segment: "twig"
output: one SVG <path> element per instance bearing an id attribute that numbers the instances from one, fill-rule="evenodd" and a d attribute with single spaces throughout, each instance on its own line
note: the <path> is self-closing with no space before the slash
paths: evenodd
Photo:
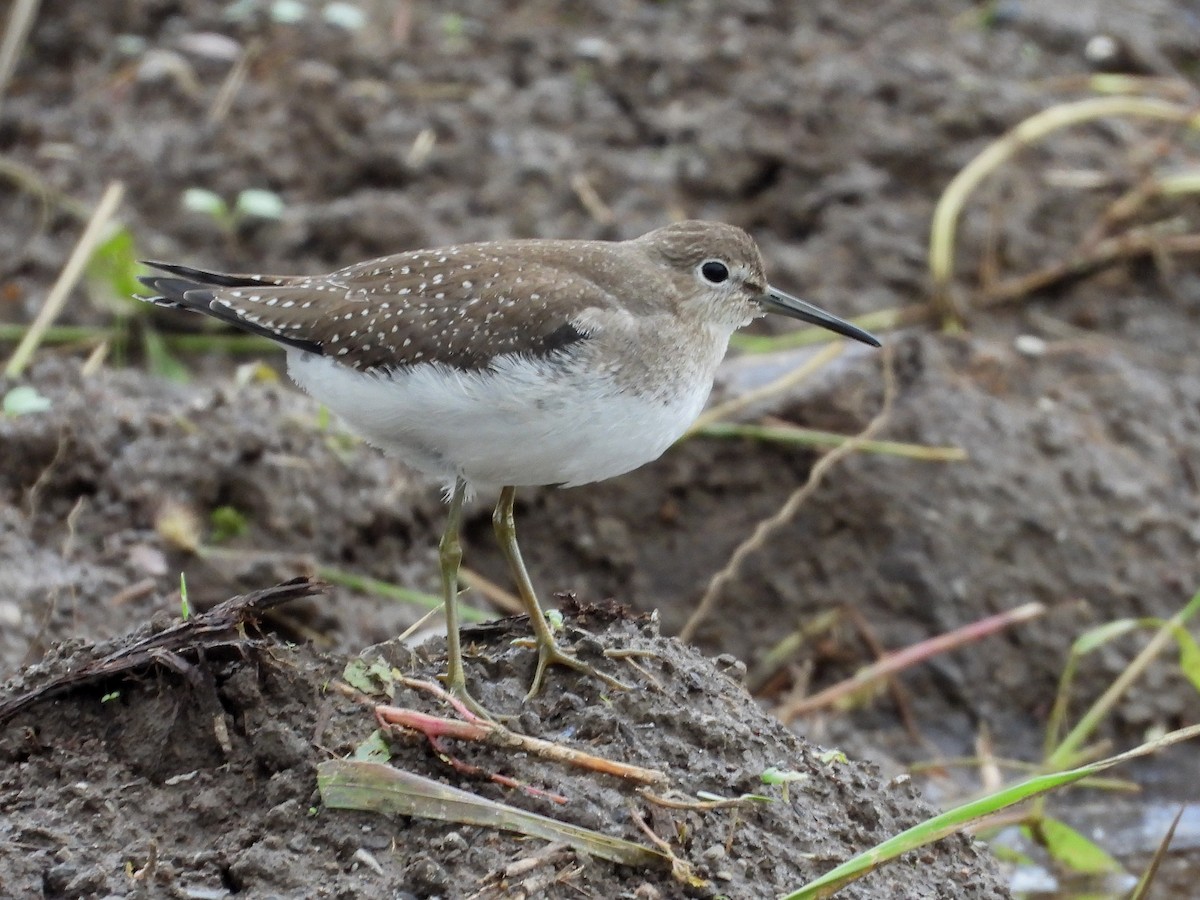
<path id="1" fill-rule="evenodd" d="M 238 92 L 244 83 L 249 65 L 260 50 L 260 42 L 256 39 L 242 49 L 216 94 L 210 106 L 207 116 L 208 123 L 215 124 L 224 120 Z"/>
<path id="2" fill-rule="evenodd" d="M 1144 230 L 1139 230 L 1100 241 L 1089 251 L 1049 265 L 1024 275 L 1000 281 L 990 286 L 983 295 L 982 302 L 984 306 L 999 305 L 1028 295 L 1070 278 L 1081 276 L 1102 267 L 1120 261 L 1157 253 L 1175 254 L 1186 253 L 1200 253 L 1200 234 L 1163 235 Z"/>
<path id="3" fill-rule="evenodd" d="M 787 665 L 795 654 L 807 643 L 818 636 L 827 633 L 837 624 L 844 612 L 845 607 L 834 610 L 825 610 L 810 620 L 801 622 L 795 630 L 786 635 L 763 654 L 755 667 L 746 678 L 746 688 L 753 696 L 758 696 L 760 692 L 783 666 Z"/>
<path id="4" fill-rule="evenodd" d="M 10 11 L 4 34 L 3 40 L 0 44 L 0 109 L 10 80 L 23 46 L 37 14 L 40 0 L 16 0 Z"/>
<path id="5" fill-rule="evenodd" d="M 123 196 L 124 186 L 116 181 L 110 183 L 90 219 L 34 321 L 19 343 L 4 371 L 5 377 L 16 378 L 22 374 L 39 343 L 42 335 L 58 315 L 101 240 L 108 224 L 118 208 Z"/>
<path id="6" fill-rule="evenodd" d="M 511 615 L 520 615 L 525 613 L 526 609 L 518 597 L 502 588 L 496 583 L 471 569 L 460 566 L 459 577 L 460 582 L 470 589 L 476 591 L 497 608 Z"/>
<path id="7" fill-rule="evenodd" d="M 855 439 L 853 436 L 801 427 L 773 417 L 767 417 L 762 425 L 719 422 L 705 426 L 701 432 L 705 436 L 723 438 L 743 437 L 768 442 L 784 443 L 812 447 L 836 447 Z M 966 451 L 958 447 L 941 447 L 882 440 L 866 440 L 858 443 L 858 449 L 863 452 L 935 462 L 959 462 L 969 459 Z"/>
<path id="8" fill-rule="evenodd" d="M 1173 840 L 1177 827 L 1187 808 L 1187 804 L 1181 804 L 1176 814 L 1155 851 L 1148 865 L 1140 878 L 1134 890 L 1129 896 L 1129 900 L 1143 900 L 1150 895 L 1150 889 L 1156 878 L 1161 865 Z"/>
<path id="9" fill-rule="evenodd" d="M 1193 107 L 1149 97 L 1129 96 L 1104 96 L 1056 105 L 1027 118 L 987 147 L 958 172 L 941 195 L 932 218 L 929 251 L 929 267 L 933 285 L 932 300 L 945 325 L 957 324 L 959 317 L 950 295 L 954 261 L 956 227 L 966 200 L 984 179 L 1021 150 L 1060 128 L 1102 118 L 1118 116 L 1142 117 L 1169 121 L 1193 127 L 1200 125 L 1200 116 Z"/>
<path id="10" fill-rule="evenodd" d="M 174 669 L 182 653 L 227 646 L 246 646 L 251 642 L 244 635 L 245 626 L 279 605 L 301 598 L 325 593 L 329 589 L 325 584 L 306 578 L 299 578 L 269 588 L 233 597 L 206 612 L 195 615 L 166 629 L 133 642 L 101 658 L 85 664 L 40 686 L 0 703 L 0 726 L 25 708 L 88 684 L 158 665 Z"/>
<path id="11" fill-rule="evenodd" d="M 642 789 L 638 792 L 646 801 L 669 809 L 700 812 L 731 808 L 737 808 L 751 803 L 764 801 L 763 797 L 750 794 L 744 794 L 738 797 L 706 800 L 688 798 L 682 799 L 655 794 L 648 789 Z"/>
<path id="12" fill-rule="evenodd" d="M 862 432 L 819 459 L 813 466 L 805 484 L 792 493 L 776 513 L 759 524 L 748 539 L 738 546 L 725 566 L 711 580 L 699 604 L 678 635 L 681 641 L 688 642 L 693 638 L 697 629 L 715 605 L 718 597 L 730 582 L 735 578 L 750 555 L 760 549 L 774 532 L 792 519 L 800 508 L 818 488 L 827 472 L 880 431 L 890 415 L 895 393 L 895 374 L 892 348 L 888 345 L 883 352 L 882 369 L 884 384 L 884 398 L 881 410 Z"/>
<path id="13" fill-rule="evenodd" d="M 786 723 L 798 716 L 833 704 L 873 684 L 932 656 L 994 634 L 998 630 L 1039 617 L 1046 611 L 1041 603 L 1029 603 L 1017 608 L 992 616 L 918 643 L 891 654 L 866 667 L 852 677 L 816 694 L 790 702 L 777 710 L 776 716 Z"/>
<path id="14" fill-rule="evenodd" d="M 38 201 L 39 210 L 37 227 L 25 236 L 26 243 L 45 230 L 49 221 L 52 207 L 60 208 L 72 217 L 86 223 L 91 211 L 83 204 L 71 197 L 47 184 L 36 170 L 13 159 L 0 156 L 0 176 L 9 179 L 19 188 L 33 195 Z"/>
<path id="15" fill-rule="evenodd" d="M 1112 232 L 1115 225 L 1132 220 L 1148 201 L 1159 194 L 1159 180 L 1153 173 L 1143 177 L 1130 189 L 1111 203 L 1087 231 L 1078 246 L 1085 252 L 1089 252 L 1101 241 Z"/>
<path id="16" fill-rule="evenodd" d="M 536 787 L 512 777 L 495 772 L 490 772 L 482 768 L 459 759 L 447 750 L 443 738 L 434 735 L 426 734 L 427 740 L 439 758 L 457 772 L 472 778 L 488 780 L 503 787 L 522 792 L 529 796 L 547 800 L 560 805 L 566 805 L 569 801 L 566 796 Z M 379 717 L 380 726 L 389 730 L 393 727 Z M 378 719 L 380 713 L 377 707 L 376 714 Z"/>
<path id="17" fill-rule="evenodd" d="M 438 685 L 432 682 L 404 677 L 400 681 L 410 688 L 430 693 L 453 706 L 462 719 L 454 720 L 414 710 L 390 706 L 376 706 L 376 716 L 382 723 L 398 725 L 424 734 L 432 743 L 444 738 L 479 742 L 510 750 L 527 753 L 558 762 L 644 784 L 663 784 L 669 781 L 665 773 L 603 758 L 563 745 L 513 732 L 499 724 L 485 720 L 475 715 Z"/>
<path id="18" fill-rule="evenodd" d="M 629 815 L 635 824 L 671 863 L 673 876 L 677 879 L 695 886 L 704 886 L 705 882 L 698 878 L 694 872 L 690 863 L 675 854 L 668 842 L 658 837 L 637 810 L 631 803 L 629 809 Z"/>
<path id="19" fill-rule="evenodd" d="M 416 169 L 424 165 L 431 155 L 436 147 L 437 140 L 435 128 L 426 127 L 417 134 L 405 157 L 405 164 L 411 168 Z"/>
<path id="20" fill-rule="evenodd" d="M 888 652 L 865 616 L 851 603 L 846 610 L 846 614 L 857 630 L 861 638 L 868 646 L 875 659 L 875 665 L 880 665 L 888 656 Z M 898 679 L 887 678 L 886 683 L 892 699 L 907 733 L 914 741 L 918 741 L 921 735 L 911 708 L 907 693 Z"/>
<path id="21" fill-rule="evenodd" d="M 1196 87 L 1184 78 L 1176 76 L 1129 75 L 1122 73 L 1097 73 L 1086 76 L 1069 76 L 1044 82 L 1049 90 L 1056 93 L 1068 90 L 1087 89 L 1099 94 L 1120 95 L 1160 95 L 1183 101 L 1196 98 Z"/>
<path id="22" fill-rule="evenodd" d="M 603 200 L 590 182 L 585 174 L 581 172 L 577 172 L 570 177 L 570 186 L 583 207 L 596 222 L 603 225 L 610 225 L 616 220 L 613 211 Z"/>

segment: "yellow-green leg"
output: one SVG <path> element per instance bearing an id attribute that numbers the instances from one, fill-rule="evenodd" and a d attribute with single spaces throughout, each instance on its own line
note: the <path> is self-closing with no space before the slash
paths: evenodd
<path id="1" fill-rule="evenodd" d="M 614 689 L 628 689 L 628 685 L 595 669 L 560 648 L 538 601 L 517 543 L 514 514 L 515 487 L 507 486 L 502 489 L 493 517 L 493 524 L 500 548 L 508 564 L 520 598 L 525 607 L 535 634 L 538 653 L 538 660 L 533 681 L 526 699 L 533 698 L 539 691 L 543 682 L 546 668 L 553 664 L 562 665 L 599 679 Z"/>
<path id="2" fill-rule="evenodd" d="M 449 693 L 459 699 L 474 713 L 488 719 L 494 719 L 468 692 L 462 658 L 457 609 L 458 595 L 458 576 L 462 555 L 460 536 L 463 504 L 467 487 L 466 481 L 460 477 L 456 480 L 451 496 L 447 524 L 439 544 L 439 556 L 447 634 L 447 650 L 448 664 L 445 684 Z"/>

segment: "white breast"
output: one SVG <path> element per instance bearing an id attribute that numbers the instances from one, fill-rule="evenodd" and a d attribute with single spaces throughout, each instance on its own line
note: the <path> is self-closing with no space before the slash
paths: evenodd
<path id="1" fill-rule="evenodd" d="M 476 486 L 579 485 L 619 475 L 657 458 L 681 435 L 701 411 L 711 388 L 714 364 L 696 372 L 664 397 L 619 387 L 615 378 L 577 360 L 500 357 L 489 371 L 464 371 L 437 364 L 418 365 L 388 374 L 360 373 L 323 356 L 292 350 L 288 355 L 290 375 L 303 389 L 334 411 L 365 439 L 418 470 L 450 482 L 460 475 Z"/>

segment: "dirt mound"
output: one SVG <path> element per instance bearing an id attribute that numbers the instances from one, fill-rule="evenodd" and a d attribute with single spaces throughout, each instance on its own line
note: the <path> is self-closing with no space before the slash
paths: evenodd
<path id="1" fill-rule="evenodd" d="M 517 730 L 603 756 L 667 773 L 672 790 L 735 797 L 749 792 L 770 797 L 723 810 L 685 811 L 647 802 L 629 784 L 608 776 L 476 746 L 449 746 L 465 762 L 565 797 L 565 804 L 465 778 L 440 762 L 423 743 L 392 742 L 392 765 L 513 805 L 644 844 L 646 840 L 630 817 L 634 809 L 708 884 L 685 887 L 663 867 L 649 872 L 559 850 L 526 874 L 502 876 L 507 866 L 540 854 L 543 844 L 493 830 L 322 808 L 315 794 L 317 762 L 351 753 L 376 727 L 370 711 L 329 688 L 347 661 L 271 640 L 238 640 L 228 624 L 220 632 L 233 646 L 199 652 L 177 637 L 170 642 L 169 675 L 145 663 L 129 677 L 103 677 L 19 712 L 0 737 L 0 807 L 5 808 L 0 854 L 6 896 L 332 897 L 679 896 L 751 898 L 775 895 L 931 814 L 906 778 L 883 785 L 869 766 L 818 752 L 764 714 L 737 682 L 744 669 L 728 657 L 712 662 L 672 640 L 659 637 L 654 622 L 593 614 L 569 617 L 567 633 L 596 654 L 609 646 L 648 652 L 621 676 L 639 682 L 637 690 L 601 693 L 596 682 L 555 671 L 552 690 L 523 705 L 533 654 L 512 646 L 512 637 L 528 630 L 512 622 L 467 632 L 469 672 L 477 697 L 493 711 L 518 711 Z M 1007 896 L 987 855 L 966 839 L 953 838 L 848 890 L 844 896 L 868 898 L 997 898 Z M 5 688 L 8 698 L 70 672 L 75 677 L 96 659 L 114 659 L 156 641 L 152 629 L 107 646 L 64 646 Z M 428 680 L 444 666 L 440 640 L 416 649 L 392 644 L 366 652 Z M 392 702 L 449 715 L 412 690 L 399 687 Z M 760 776 L 771 766 L 797 776 L 787 789 L 764 786 Z"/>

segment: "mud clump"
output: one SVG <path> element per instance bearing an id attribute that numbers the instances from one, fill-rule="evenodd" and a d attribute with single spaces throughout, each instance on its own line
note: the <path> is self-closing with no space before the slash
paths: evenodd
<path id="1" fill-rule="evenodd" d="M 502 897 L 523 890 L 530 896 L 764 897 L 777 895 L 931 814 L 906 778 L 883 784 L 871 767 L 809 746 L 762 712 L 737 681 L 743 670 L 727 658 L 715 663 L 659 633 L 653 619 L 587 610 L 567 617 L 567 640 L 640 651 L 637 670 L 608 659 L 637 689 L 602 693 L 597 682 L 555 670 L 549 690 L 523 705 L 534 654 L 512 643 L 529 632 L 518 619 L 467 632 L 469 678 L 479 700 L 493 711 L 519 714 L 514 729 L 667 774 L 671 792 L 766 796 L 731 809 L 697 812 L 655 805 L 619 779 L 471 744 L 448 744 L 447 750 L 474 766 L 565 797 L 563 805 L 457 774 L 419 741 L 391 741 L 392 765 L 500 801 L 636 842 L 647 841 L 629 814 L 633 809 L 705 882 L 685 886 L 663 868 L 640 870 L 560 850 L 527 873 L 505 876 L 506 867 L 544 851 L 543 843 L 475 826 L 323 808 L 316 792 L 316 764 L 352 752 L 377 727 L 369 709 L 327 687 L 342 675 L 347 659 L 263 638 L 200 654 L 176 646 L 185 674 L 152 664 L 125 677 L 100 679 L 20 711 L 0 736 L 0 807 L 5 808 L 0 868 L 8 895 L 221 897 L 230 895 L 360 897 Z M 1007 895 L 986 852 L 966 838 L 952 837 L 922 852 L 921 863 L 889 866 L 843 892 L 858 898 L 1001 898 Z M 6 698 L 154 635 L 144 633 L 104 646 L 65 647 L 5 688 Z M 391 645 L 368 649 L 363 657 L 402 662 L 416 678 L 433 679 L 445 664 L 439 639 L 415 649 Z M 424 694 L 400 686 L 390 702 L 453 716 Z M 787 789 L 764 785 L 760 775 L 772 766 L 795 773 Z"/>

